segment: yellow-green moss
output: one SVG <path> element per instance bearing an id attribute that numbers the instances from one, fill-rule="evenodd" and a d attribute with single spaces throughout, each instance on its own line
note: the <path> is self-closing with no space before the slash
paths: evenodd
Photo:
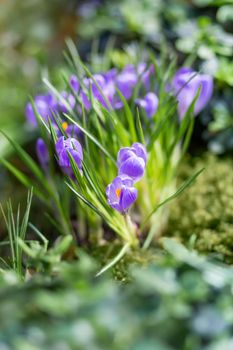
<path id="1" fill-rule="evenodd" d="M 211 155 L 207 155 L 201 159 L 193 159 L 188 165 L 183 168 L 181 176 L 181 180 L 205 166 L 205 171 L 201 174 L 197 180 L 171 207 L 168 229 L 168 235 L 178 237 L 182 242 L 187 243 L 192 235 L 196 235 L 195 246 L 200 252 L 209 253 L 218 253 L 222 255 L 224 260 L 229 263 L 233 263 L 233 160 L 229 159 L 219 159 Z"/>

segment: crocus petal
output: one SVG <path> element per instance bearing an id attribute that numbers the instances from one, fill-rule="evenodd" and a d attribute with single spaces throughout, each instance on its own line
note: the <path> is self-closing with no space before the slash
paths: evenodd
<path id="1" fill-rule="evenodd" d="M 196 92 L 197 94 L 197 88 L 195 94 L 193 89 L 190 89 L 186 87 L 184 87 L 180 92 L 177 98 L 178 102 L 178 111 L 180 118 L 184 118 L 183 117 L 187 111 L 192 102 L 195 97 Z"/>
<path id="2" fill-rule="evenodd" d="M 68 167 L 70 166 L 70 162 L 68 152 L 69 150 L 65 148 L 59 153 L 59 165 L 63 167 Z"/>
<path id="3" fill-rule="evenodd" d="M 89 100 L 87 95 L 85 94 L 83 90 L 81 90 L 80 93 L 80 98 L 83 104 L 84 107 L 88 112 L 91 108 L 91 104 Z"/>
<path id="4" fill-rule="evenodd" d="M 139 180 L 144 174 L 145 168 L 145 162 L 142 158 L 135 156 L 133 156 L 129 158 L 124 162 L 123 162 L 118 170 L 118 174 L 121 175 L 126 175 L 133 179 L 134 181 L 135 182 Z"/>
<path id="5" fill-rule="evenodd" d="M 117 76 L 116 81 L 116 85 L 117 87 L 125 98 L 127 100 L 131 97 L 133 89 L 135 86 L 137 82 L 137 75 L 134 67 L 128 66 Z"/>
<path id="6" fill-rule="evenodd" d="M 189 68 L 185 67 L 177 71 L 173 79 L 172 85 L 176 94 L 178 94 L 177 98 L 178 102 L 178 112 L 181 119 L 184 116 L 195 97 L 197 93 L 199 87 L 201 87 L 200 94 L 195 104 L 194 109 L 194 115 L 196 115 L 206 106 L 210 99 L 212 95 L 213 91 L 213 80 L 211 76 L 199 74 Z"/>
<path id="7" fill-rule="evenodd" d="M 64 142 L 65 144 L 65 140 L 64 136 L 60 136 L 62 137 L 59 137 L 57 141 L 55 146 L 56 150 L 56 153 L 59 155 L 62 150 L 63 150 L 65 146 Z"/>
<path id="8" fill-rule="evenodd" d="M 31 103 L 27 103 L 26 105 L 25 112 L 26 117 L 28 122 L 33 126 L 36 127 L 37 125 L 37 120 Z"/>
<path id="9" fill-rule="evenodd" d="M 65 130 L 68 136 L 73 138 L 73 137 L 81 134 L 81 131 L 77 125 L 68 125 L 67 129 Z"/>
<path id="10" fill-rule="evenodd" d="M 132 179 L 132 178 L 129 177 L 129 176 L 122 174 L 123 175 L 118 175 L 118 178 L 120 178 L 123 186 L 124 185 L 127 187 L 132 187 L 134 183 Z"/>
<path id="11" fill-rule="evenodd" d="M 121 206 L 119 203 L 109 203 L 110 206 L 114 209 L 121 213 L 123 213 Z"/>
<path id="12" fill-rule="evenodd" d="M 158 106 L 158 98 L 155 93 L 151 92 L 148 92 L 143 99 L 136 99 L 135 102 L 137 105 L 144 109 L 148 117 L 150 118 L 156 113 Z"/>
<path id="13" fill-rule="evenodd" d="M 143 144 L 136 142 L 132 144 L 132 148 L 137 156 L 140 157 L 141 157 L 144 161 L 146 165 L 147 159 L 147 152 L 145 146 Z"/>
<path id="14" fill-rule="evenodd" d="M 107 186 L 106 191 L 107 200 L 109 205 L 114 209 L 121 213 L 124 214 L 137 198 L 137 191 L 136 189 L 132 187 L 133 183 L 132 179 L 124 175 L 120 176 L 117 176 L 112 182 L 112 183 Z"/>
<path id="15" fill-rule="evenodd" d="M 112 183 L 108 185 L 106 189 L 106 193 L 108 201 L 108 204 L 112 206 L 113 205 L 119 204 L 120 197 L 117 194 L 117 190 L 121 189 L 122 187 L 122 182 L 120 178 L 121 177 L 116 177 L 112 182 Z"/>
<path id="16" fill-rule="evenodd" d="M 116 78 L 117 74 L 117 69 L 113 68 L 114 69 L 111 69 L 108 71 L 104 73 L 103 74 L 104 77 L 107 82 L 107 83 L 111 82 Z"/>
<path id="17" fill-rule="evenodd" d="M 71 75 L 70 80 L 69 82 L 72 89 L 75 93 L 77 93 L 80 87 L 80 85 L 78 79 L 75 75 Z"/>
<path id="18" fill-rule="evenodd" d="M 114 202 L 117 202 L 117 197 L 113 187 L 113 184 L 112 183 L 108 185 L 106 189 L 106 195 L 108 199 L 108 203 L 110 204 Z"/>
<path id="19" fill-rule="evenodd" d="M 67 169 L 70 168 L 70 173 L 72 173 L 72 168 L 69 155 L 70 154 L 73 158 L 79 169 L 80 170 L 82 169 L 83 153 L 81 144 L 74 138 L 70 138 L 66 139 L 62 136 L 58 138 L 58 139 L 55 146 L 58 157 L 58 161 L 60 166 L 64 169 L 66 169 L 66 174 L 67 172 L 68 174 Z"/>
<path id="20" fill-rule="evenodd" d="M 49 154 L 48 149 L 46 144 L 42 138 L 39 138 L 36 143 L 36 150 L 37 156 L 42 167 L 45 168 L 46 168 L 49 162 Z"/>
<path id="21" fill-rule="evenodd" d="M 201 88 L 200 95 L 195 105 L 195 109 L 194 110 L 195 114 L 199 114 L 201 110 L 203 110 L 211 98 L 213 93 L 213 79 L 211 76 L 207 75 L 203 75 L 201 76 L 200 77 L 200 82 Z"/>
<path id="22" fill-rule="evenodd" d="M 62 91 L 61 94 L 62 98 L 66 101 L 64 102 L 62 99 L 58 101 L 58 107 L 61 112 L 66 113 L 68 112 L 68 106 L 66 105 L 69 105 L 71 109 L 74 109 L 76 101 L 75 102 L 75 97 L 71 94 L 67 93 L 66 91 Z"/>
<path id="23" fill-rule="evenodd" d="M 147 68 L 147 67 L 146 63 L 142 62 L 138 64 L 137 69 L 138 75 L 140 76 L 141 80 L 146 88 L 149 89 L 150 87 L 150 78 L 153 74 L 154 76 L 154 67 L 155 66 L 151 65 Z"/>
<path id="24" fill-rule="evenodd" d="M 126 212 L 135 201 L 136 201 L 138 192 L 137 193 L 137 189 L 133 187 L 127 187 L 123 186 L 121 191 L 120 202 L 120 207 L 122 212 Z"/>
<path id="25" fill-rule="evenodd" d="M 120 165 L 130 157 L 134 156 L 135 154 L 133 150 L 132 151 L 131 147 L 124 147 L 120 149 L 117 156 L 117 164 L 119 168 L 120 166 Z"/>
<path id="26" fill-rule="evenodd" d="M 76 151 L 80 159 L 83 160 L 83 153 L 81 144 L 77 140 L 73 138 L 69 138 L 68 140 L 67 138 L 67 143 L 69 143 L 70 147 Z"/>
<path id="27" fill-rule="evenodd" d="M 35 108 L 38 114 L 39 114 L 46 122 L 48 118 L 52 118 L 52 112 L 56 112 L 56 102 L 54 97 L 51 93 L 46 95 L 39 95 L 35 97 L 34 102 Z M 25 110 L 25 114 L 28 121 L 31 125 L 36 126 L 37 126 L 37 119 L 35 113 L 34 114 L 34 109 L 31 103 L 27 103 Z"/>

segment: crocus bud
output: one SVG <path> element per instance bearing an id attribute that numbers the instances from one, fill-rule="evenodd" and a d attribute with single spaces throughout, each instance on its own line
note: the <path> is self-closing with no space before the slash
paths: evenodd
<path id="1" fill-rule="evenodd" d="M 70 86 L 75 93 L 77 93 L 80 87 L 80 85 L 78 79 L 75 75 L 71 75 L 69 83 L 70 83 Z"/>
<path id="2" fill-rule="evenodd" d="M 58 162 L 63 171 L 70 176 L 73 174 L 72 167 L 69 156 L 69 154 L 73 157 L 74 161 L 77 165 L 77 166 L 80 171 L 82 169 L 83 153 L 81 144 L 74 138 L 69 138 L 65 139 L 64 136 L 62 136 L 58 138 L 58 139 L 55 146 L 57 155 L 58 155 Z"/>
<path id="3" fill-rule="evenodd" d="M 49 154 L 48 149 L 46 144 L 42 138 L 38 138 L 37 142 L 36 143 L 36 153 L 40 163 L 41 167 L 45 170 L 47 169 L 49 161 Z"/>
<path id="4" fill-rule="evenodd" d="M 134 143 L 131 147 L 127 147 L 121 148 L 118 154 L 117 160 L 118 172 L 119 175 L 123 175 L 127 176 L 132 179 L 133 183 L 138 181 L 142 178 L 144 174 L 147 161 L 147 153 L 145 148 L 142 144 L 138 143 Z"/>

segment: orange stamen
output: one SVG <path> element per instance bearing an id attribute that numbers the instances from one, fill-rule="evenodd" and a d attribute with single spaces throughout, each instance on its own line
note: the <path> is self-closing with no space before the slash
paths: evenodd
<path id="1" fill-rule="evenodd" d="M 65 130 L 66 131 L 68 127 L 68 123 L 67 122 L 63 122 L 62 125 L 63 130 Z"/>
<path id="2" fill-rule="evenodd" d="M 115 190 L 115 192 L 118 198 L 120 198 L 121 193 L 121 189 L 119 188 Z"/>

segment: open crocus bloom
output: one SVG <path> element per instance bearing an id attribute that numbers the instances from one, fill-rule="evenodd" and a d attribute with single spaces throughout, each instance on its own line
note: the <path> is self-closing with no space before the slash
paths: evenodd
<path id="1" fill-rule="evenodd" d="M 138 190 L 133 187 L 132 188 L 133 183 L 132 179 L 126 176 L 117 176 L 112 182 L 112 183 L 107 186 L 106 191 L 106 192 L 108 203 L 112 208 L 123 214 L 125 214 L 133 203 L 136 201 L 137 197 L 137 191 Z"/>
<path id="2" fill-rule="evenodd" d="M 194 110 L 194 114 L 196 115 L 201 112 L 202 109 L 206 106 L 210 99 L 212 95 L 213 91 L 213 78 L 206 74 L 199 74 L 189 68 L 180 68 L 174 76 L 172 84 L 176 94 L 177 94 L 178 106 L 178 113 L 181 118 L 184 116 L 195 97 L 200 86 L 201 88 L 200 94 L 195 104 Z"/>
<path id="3" fill-rule="evenodd" d="M 131 178 L 133 182 L 136 182 L 140 180 L 144 174 L 147 160 L 147 153 L 145 148 L 142 144 L 138 143 L 133 143 L 132 147 L 127 147 L 121 148 L 119 152 L 118 153 L 117 161 L 118 169 L 118 174 L 121 175 L 125 175 Z"/>
<path id="4" fill-rule="evenodd" d="M 140 106 L 141 108 L 145 110 L 146 114 L 149 118 L 154 117 L 152 116 L 156 113 L 158 106 L 158 98 L 156 94 L 152 92 L 150 92 L 146 94 L 144 98 L 138 99 L 135 100 L 136 105 Z"/>
<path id="5" fill-rule="evenodd" d="M 69 175 L 72 175 L 72 166 L 70 161 L 69 154 L 72 156 L 80 171 L 82 169 L 83 153 L 81 144 L 74 138 L 69 138 L 65 139 L 64 136 L 62 136 L 58 138 L 58 139 L 55 146 L 59 164 L 63 170 L 65 172 Z"/>

